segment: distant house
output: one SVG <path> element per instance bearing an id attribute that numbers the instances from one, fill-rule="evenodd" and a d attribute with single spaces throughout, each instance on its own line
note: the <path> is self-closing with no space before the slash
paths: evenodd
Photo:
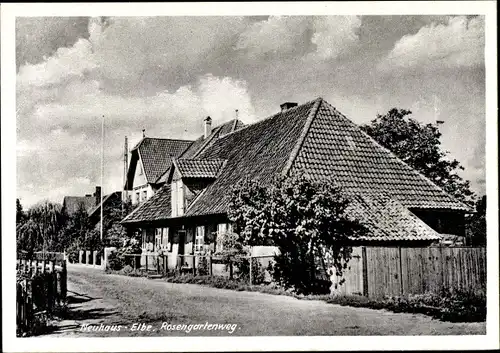
<path id="1" fill-rule="evenodd" d="M 195 156 L 199 150 L 205 148 L 219 137 L 231 132 L 242 127 L 243 123 L 236 119 L 217 127 L 212 130 L 211 125 L 211 118 L 207 117 L 204 122 L 205 134 L 195 141 L 144 137 L 131 151 L 131 158 L 127 173 L 125 189 L 132 204 L 136 205 L 150 198 L 165 182 L 165 177 L 164 173 L 170 168 L 173 158 Z"/>
<path id="2" fill-rule="evenodd" d="M 122 195 L 121 191 L 116 191 L 104 196 L 101 205 L 101 187 L 96 185 L 96 191 L 93 195 L 88 194 L 84 196 L 65 196 L 63 200 L 63 208 L 69 216 L 73 216 L 82 205 L 86 211 L 93 225 L 98 223 L 100 219 L 100 209 L 103 204 L 105 209 L 110 206 L 120 204 L 121 202 Z"/>
<path id="3" fill-rule="evenodd" d="M 97 185 L 94 194 L 88 194 L 84 196 L 65 196 L 63 199 L 63 210 L 70 216 L 74 215 L 78 210 L 82 207 L 89 213 L 92 209 L 96 207 L 100 201 L 101 195 L 101 187 Z"/>
<path id="4" fill-rule="evenodd" d="M 121 222 L 130 229 L 140 231 L 149 250 L 153 252 L 161 248 L 175 256 L 179 254 L 192 254 L 207 248 L 215 249 L 220 248 L 216 235 L 232 228 L 227 213 L 230 196 L 230 187 L 245 178 L 255 179 L 266 185 L 277 175 L 288 175 L 299 169 L 313 179 L 332 178 L 345 190 L 351 202 L 349 211 L 367 225 L 369 232 L 365 237 L 354 240 L 352 244 L 424 246 L 440 240 L 442 234 L 454 234 L 460 236 L 464 235 L 464 214 L 470 211 L 468 207 L 445 192 L 421 174 L 410 167 L 376 142 L 325 100 L 319 98 L 304 104 L 284 103 L 277 114 L 253 124 L 237 129 L 208 143 L 194 142 L 184 153 L 172 158 L 159 180 L 164 183 L 150 199 L 143 203 Z"/>
<path id="5" fill-rule="evenodd" d="M 92 224 L 97 224 L 100 220 L 100 212 L 102 206 L 103 208 L 103 213 L 109 207 L 117 207 L 121 206 L 122 198 L 122 191 L 115 191 L 103 197 L 102 203 L 99 203 L 90 210 L 88 214 Z"/>

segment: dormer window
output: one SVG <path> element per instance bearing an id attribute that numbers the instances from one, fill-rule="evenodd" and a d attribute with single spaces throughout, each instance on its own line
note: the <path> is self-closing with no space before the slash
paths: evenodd
<path id="1" fill-rule="evenodd" d="M 179 217 L 184 215 L 184 187 L 183 183 L 181 179 L 177 179 L 172 181 L 171 186 L 171 201 L 172 217 Z"/>

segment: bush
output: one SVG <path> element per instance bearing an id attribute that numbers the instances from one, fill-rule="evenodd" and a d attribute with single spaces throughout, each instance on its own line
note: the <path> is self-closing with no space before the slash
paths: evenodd
<path id="1" fill-rule="evenodd" d="M 260 284 L 264 283 L 265 279 L 265 269 L 261 263 L 258 259 L 252 259 L 252 284 Z M 237 266 L 237 271 L 238 279 L 242 280 L 249 283 L 250 271 L 250 266 L 249 268 L 250 259 L 244 258 L 238 262 Z"/>
<path id="2" fill-rule="evenodd" d="M 78 263 L 79 261 L 79 253 L 80 247 L 78 243 L 77 242 L 73 242 L 68 248 L 66 251 L 70 263 Z"/>
<path id="3" fill-rule="evenodd" d="M 477 293 L 470 291 L 445 291 L 439 294 L 431 293 L 411 295 L 403 297 L 397 296 L 380 299 L 371 299 L 363 296 L 349 295 L 338 295 L 327 299 L 328 303 L 357 307 L 365 307 L 373 309 L 384 309 L 399 313 L 401 312 L 425 314 L 444 321 L 457 322 L 482 322 L 486 320 L 486 295 L 482 292 Z"/>
<path id="4" fill-rule="evenodd" d="M 108 256 L 108 260 L 107 265 L 109 268 L 109 269 L 117 271 L 122 269 L 124 267 L 124 263 L 123 258 L 119 256 L 117 251 L 112 251 Z"/>
<path id="5" fill-rule="evenodd" d="M 440 315 L 440 319 L 453 322 L 477 322 L 486 320 L 486 295 L 484 292 L 460 291 L 456 291 L 453 293 L 447 293 L 442 299 L 441 305 L 442 309 Z"/>

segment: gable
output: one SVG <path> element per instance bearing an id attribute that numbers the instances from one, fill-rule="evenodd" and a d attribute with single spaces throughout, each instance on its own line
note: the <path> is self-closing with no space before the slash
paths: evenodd
<path id="1" fill-rule="evenodd" d="M 139 152 L 138 157 L 136 163 L 133 180 L 131 185 L 131 189 L 140 186 L 147 184 L 147 179 L 145 174 L 143 165 L 142 160 Z"/>
<path id="2" fill-rule="evenodd" d="M 194 141 L 169 139 L 151 138 L 146 137 L 142 139 L 140 143 L 132 150 L 132 155 L 134 158 L 134 152 L 137 152 L 142 163 L 145 178 L 147 183 L 155 183 L 158 178 L 170 167 L 172 158 L 181 155 Z"/>

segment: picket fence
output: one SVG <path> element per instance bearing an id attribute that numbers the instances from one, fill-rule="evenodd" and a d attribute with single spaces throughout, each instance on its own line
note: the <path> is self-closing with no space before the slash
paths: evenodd
<path id="1" fill-rule="evenodd" d="M 422 294 L 430 292 L 439 294 L 444 290 L 486 291 L 486 249 L 482 247 L 427 247 L 423 248 L 387 247 L 355 247 L 347 268 L 342 277 L 332 276 L 335 292 L 343 294 L 360 294 L 368 297 L 379 298 L 387 296 L 403 296 L 411 294 Z M 345 280 L 344 284 L 339 284 L 341 279 Z"/>
<path id="2" fill-rule="evenodd" d="M 37 324 L 41 321 L 40 317 L 44 315 L 51 315 L 59 304 L 60 305 L 66 300 L 67 294 L 67 273 L 66 262 L 63 254 L 57 253 L 44 253 L 40 254 L 35 254 L 30 258 L 17 258 L 17 273 L 16 318 L 17 330 L 19 334 L 27 332 L 31 332 L 36 329 Z"/>

